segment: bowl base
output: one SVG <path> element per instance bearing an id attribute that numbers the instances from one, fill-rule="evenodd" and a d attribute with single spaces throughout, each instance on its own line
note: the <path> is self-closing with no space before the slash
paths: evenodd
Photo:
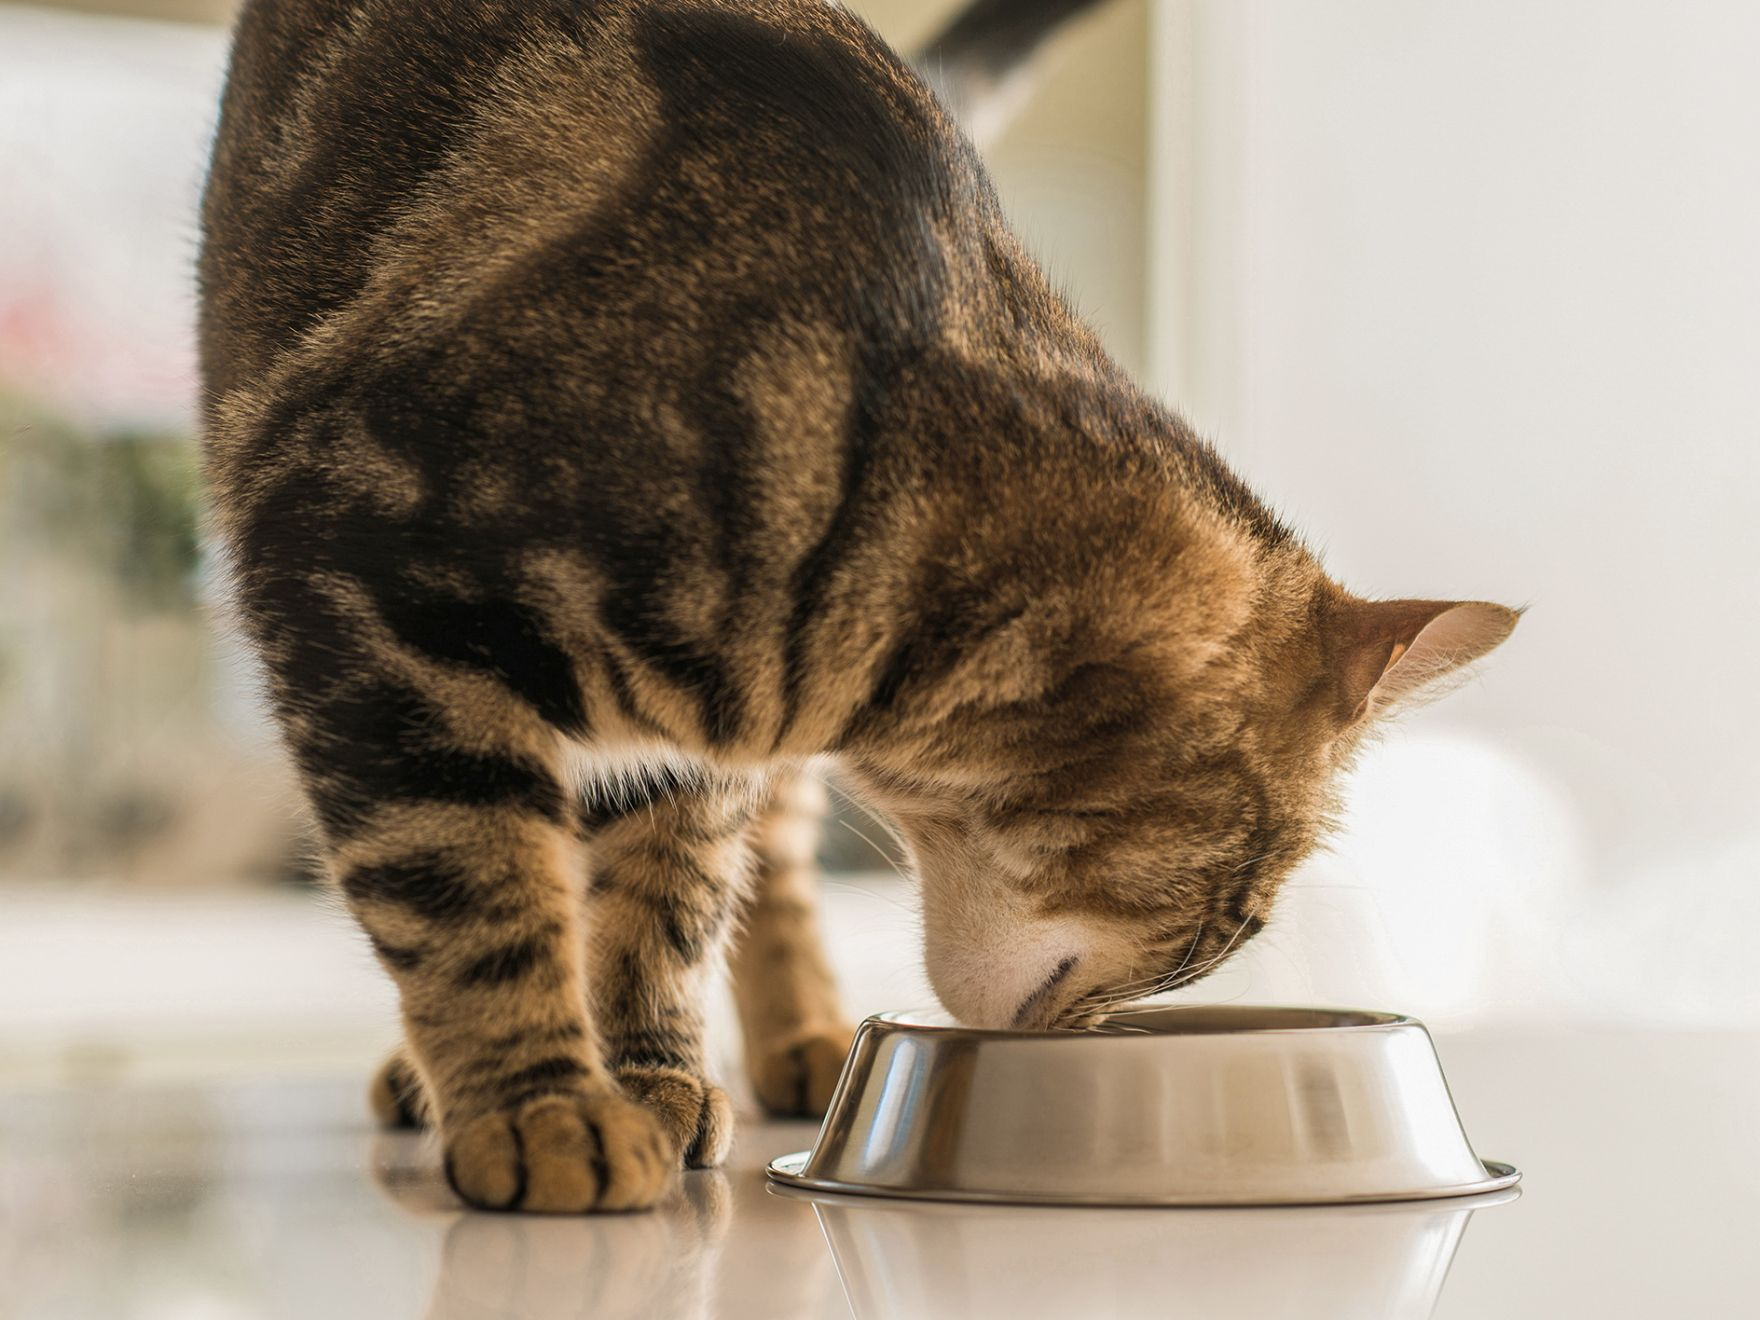
<path id="1" fill-rule="evenodd" d="M 1516 1186 L 1522 1175 L 1514 1166 L 1494 1161 L 1482 1161 L 1486 1176 L 1482 1181 L 1437 1188 L 1324 1198 L 1304 1197 L 1285 1199 L 1248 1198 L 1224 1199 L 1213 1196 L 1059 1196 L 981 1192 L 962 1189 L 930 1188 L 911 1189 L 869 1184 L 857 1184 L 812 1177 L 804 1172 L 812 1152 L 802 1151 L 773 1159 L 766 1171 L 770 1180 L 787 1187 L 828 1194 L 987 1204 L 1128 1206 L 1177 1208 L 1371 1204 L 1470 1197 L 1498 1192 Z"/>

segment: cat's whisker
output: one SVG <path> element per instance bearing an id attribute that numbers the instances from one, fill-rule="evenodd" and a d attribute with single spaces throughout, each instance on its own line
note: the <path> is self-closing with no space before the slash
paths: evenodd
<path id="1" fill-rule="evenodd" d="M 921 914 L 916 905 L 902 900 L 873 888 L 847 880 L 826 877 L 820 882 L 828 889 L 836 889 L 875 899 L 886 903 L 911 917 L 914 924 L 920 926 Z"/>
<path id="2" fill-rule="evenodd" d="M 1168 977 L 1163 977 L 1127 985 L 1106 991 L 1102 997 L 1089 1001 L 1085 1001 L 1083 1006 L 1099 1011 L 1111 1011 L 1126 1003 L 1158 993 L 1168 985 Z"/>
<path id="3" fill-rule="evenodd" d="M 1198 925 L 1184 958 L 1169 979 L 1176 982 L 1190 962 L 1201 942 L 1205 923 L 1201 921 Z"/>
<path id="4" fill-rule="evenodd" d="M 867 835 L 846 819 L 839 817 L 837 823 L 869 847 L 882 862 L 891 867 L 892 863 L 886 853 Z"/>
<path id="5" fill-rule="evenodd" d="M 1109 987 L 1102 993 L 1110 1001 L 1120 996 L 1147 992 L 1153 987 L 1166 979 L 1166 974 L 1159 974 L 1123 983 L 1117 986 Z"/>
<path id="6" fill-rule="evenodd" d="M 1192 970 L 1185 978 L 1189 981 L 1195 978 L 1224 959 L 1239 940 L 1257 911 L 1259 905 L 1256 900 L 1249 908 L 1247 913 L 1229 940 L 1216 955 Z"/>
<path id="7" fill-rule="evenodd" d="M 1193 968 L 1191 961 L 1202 941 L 1204 923 L 1200 923 L 1193 935 L 1181 964 L 1171 973 L 1137 979 L 1109 989 L 1097 996 L 1080 1000 L 1071 1009 L 1082 1014 L 1103 1017 L 1124 1007 L 1193 981 L 1224 960 L 1246 932 L 1261 904 L 1255 901 L 1223 947 L 1213 956 Z"/>
<path id="8" fill-rule="evenodd" d="M 1102 1002 L 1109 1011 L 1137 1000 L 1145 999 L 1161 993 L 1174 984 L 1174 978 L 1169 974 L 1139 985 L 1129 986 L 1110 992 Z"/>
<path id="9" fill-rule="evenodd" d="M 831 795 L 858 811 L 890 839 L 900 853 L 908 853 L 908 845 L 895 824 L 875 811 L 858 797 L 850 793 L 824 776 L 804 769 L 803 774 L 817 783 Z M 874 847 L 873 841 L 857 833 L 870 847 Z M 847 827 L 849 823 L 840 817 L 839 821 Z M 888 866 L 894 865 L 887 858 Z"/>
<path id="10" fill-rule="evenodd" d="M 1126 982 L 1120 986 L 1109 988 L 1098 1002 L 1100 1012 L 1110 1012 L 1135 1000 L 1145 999 L 1162 992 L 1177 982 L 1201 943 L 1204 923 L 1200 922 L 1193 935 L 1181 964 L 1172 973 L 1163 973 Z"/>
<path id="11" fill-rule="evenodd" d="M 1163 977 L 1158 981 L 1149 983 L 1146 987 L 1128 989 L 1120 992 L 1113 992 L 1104 998 L 1083 1007 L 1088 1011 L 1102 1014 L 1113 1012 L 1132 1003 L 1148 998 L 1165 990 L 1171 983 L 1170 978 Z"/>

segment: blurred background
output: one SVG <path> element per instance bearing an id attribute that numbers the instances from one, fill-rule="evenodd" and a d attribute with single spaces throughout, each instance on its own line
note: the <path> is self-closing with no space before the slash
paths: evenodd
<path id="1" fill-rule="evenodd" d="M 1760 835 L 1755 583 L 1760 322 L 1760 6 L 1688 0 L 1352 0 L 1118 0 L 1048 55 L 1039 95 L 988 154 L 1015 222 L 1120 358 L 1183 411 L 1364 595 L 1485 597 L 1532 607 L 1518 634 L 1469 689 L 1408 719 L 1363 761 L 1342 835 L 1298 877 L 1266 935 L 1190 998 L 1343 1002 L 1415 1012 L 1446 1033 L 1569 1021 L 1584 1027 L 1760 1025 Z M 220 610 L 204 540 L 192 434 L 194 213 L 225 59 L 225 3 L 87 0 L 58 7 L 0 5 L 0 1085 L 117 1085 L 139 1079 L 367 1068 L 395 1035 L 390 989 L 343 913 L 311 885 L 289 780 Z M 847 806 L 826 836 L 828 921 L 853 1007 L 862 1012 L 925 1001 L 909 887 L 890 873 L 877 825 Z M 931 33 L 958 0 L 851 0 L 904 50 Z"/>

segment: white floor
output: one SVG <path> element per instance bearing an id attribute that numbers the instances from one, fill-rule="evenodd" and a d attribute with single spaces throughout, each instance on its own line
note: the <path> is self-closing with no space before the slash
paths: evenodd
<path id="1" fill-rule="evenodd" d="M 1760 1302 L 1760 1129 L 1751 1119 L 1760 1076 L 1760 1036 L 1560 1033 L 1534 1036 L 1474 1032 L 1448 1039 L 1442 1051 L 1462 1112 L 1482 1154 L 1519 1163 L 1527 1174 L 1521 1196 L 1500 1202 L 1264 1211 L 1123 1211 L 931 1206 L 875 1200 L 809 1200 L 768 1189 L 758 1169 L 768 1158 L 809 1144 L 812 1125 L 750 1124 L 728 1171 L 687 1175 L 670 1204 L 650 1215 L 571 1219 L 463 1214 L 444 1188 L 425 1140 L 370 1131 L 355 1077 L 292 1082 L 19 1090 L 0 1098 L 0 1311 L 5 1320 L 400 1320 L 720 1317 L 725 1320 L 849 1317 L 921 1320 L 1169 1316 L 1365 1320 L 1748 1316 Z"/>

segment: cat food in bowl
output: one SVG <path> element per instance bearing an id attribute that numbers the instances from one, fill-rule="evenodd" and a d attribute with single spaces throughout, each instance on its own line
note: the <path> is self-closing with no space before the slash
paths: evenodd
<path id="1" fill-rule="evenodd" d="M 1142 1008 L 1114 1014 L 1098 1029 L 1079 1032 L 974 1031 L 918 1015 L 884 1014 L 862 1024 L 814 1148 L 771 1163 L 772 1179 L 809 1190 L 950 1200 L 1128 1205 L 1267 1205 L 1388 1201 L 1471 1195 L 1512 1186 L 1521 1176 L 1513 1167 L 1480 1160 L 1465 1137 L 1428 1031 L 1409 1016 L 1354 1011 L 1235 1006 Z"/>

